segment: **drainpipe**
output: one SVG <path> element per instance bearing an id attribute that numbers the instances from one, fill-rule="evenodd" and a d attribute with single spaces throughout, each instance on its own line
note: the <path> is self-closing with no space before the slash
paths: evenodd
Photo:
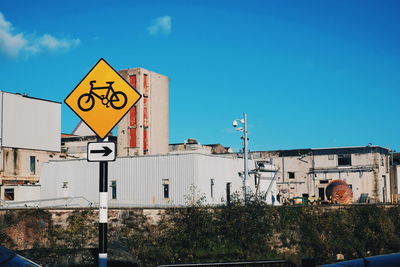
<path id="1" fill-rule="evenodd" d="M 313 191 L 313 195 L 316 196 L 316 192 L 315 177 L 315 164 L 314 155 L 312 151 L 311 150 L 312 165 L 313 173 L 312 171 Z"/>

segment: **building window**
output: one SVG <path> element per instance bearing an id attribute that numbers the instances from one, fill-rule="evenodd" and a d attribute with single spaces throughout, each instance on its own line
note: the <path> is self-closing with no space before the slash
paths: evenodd
<path id="1" fill-rule="evenodd" d="M 111 196 L 112 194 L 112 199 L 117 199 L 117 182 L 115 181 L 111 181 L 111 192 L 112 190 L 111 194 L 112 192 Z"/>
<path id="2" fill-rule="evenodd" d="M 231 201 L 231 183 L 229 182 L 227 183 L 226 184 L 226 199 L 227 205 L 230 205 Z"/>
<path id="3" fill-rule="evenodd" d="M 328 184 L 329 182 L 329 180 L 320 180 L 320 184 Z"/>
<path id="4" fill-rule="evenodd" d="M 289 179 L 294 179 L 295 177 L 295 172 L 288 172 L 288 175 Z"/>
<path id="5" fill-rule="evenodd" d="M 351 166 L 351 154 L 339 154 L 338 157 L 338 166 Z"/>
<path id="6" fill-rule="evenodd" d="M 36 157 L 34 156 L 30 156 L 30 173 L 34 175 L 36 172 Z"/>
<path id="7" fill-rule="evenodd" d="M 210 190 L 211 198 L 214 198 L 214 179 L 210 179 Z"/>
<path id="8" fill-rule="evenodd" d="M 318 188 L 318 193 L 320 200 L 325 200 L 325 188 Z"/>
<path id="9" fill-rule="evenodd" d="M 163 193 L 164 199 L 168 199 L 169 197 L 169 179 L 163 179 Z"/>
<path id="10" fill-rule="evenodd" d="M 14 200 L 14 188 L 5 188 L 4 193 L 4 200 Z"/>
<path id="11" fill-rule="evenodd" d="M 328 155 L 328 160 L 334 160 L 334 155 Z"/>

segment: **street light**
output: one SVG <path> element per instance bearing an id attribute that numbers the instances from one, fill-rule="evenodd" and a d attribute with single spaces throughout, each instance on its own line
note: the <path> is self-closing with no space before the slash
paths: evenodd
<path id="1" fill-rule="evenodd" d="M 242 131 L 243 133 L 243 138 L 242 136 L 244 146 L 243 151 L 244 149 L 244 159 L 243 157 L 244 163 L 244 167 L 243 186 L 243 191 L 245 204 L 247 201 L 247 196 L 246 192 L 248 175 L 248 142 L 247 133 L 248 135 L 247 126 L 247 116 L 245 112 L 242 119 L 238 119 L 233 121 L 232 126 L 235 127 L 237 131 Z M 239 122 L 244 126 L 236 128 L 238 126 L 238 122 Z"/>

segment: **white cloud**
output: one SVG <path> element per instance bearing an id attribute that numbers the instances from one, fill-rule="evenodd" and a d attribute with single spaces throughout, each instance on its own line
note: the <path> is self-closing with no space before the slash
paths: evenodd
<path id="1" fill-rule="evenodd" d="M 2 13 L 0 11 L 0 51 L 12 57 L 16 57 L 21 49 L 27 44 L 27 41 L 24 37 L 22 33 L 21 33 L 14 35 L 10 32 L 12 31 L 12 26 L 10 22 L 6 21 Z"/>
<path id="2" fill-rule="evenodd" d="M 154 35 L 161 34 L 169 35 L 171 33 L 171 29 L 172 27 L 171 22 L 172 18 L 169 16 L 162 16 L 164 17 L 160 17 L 153 20 L 152 25 L 147 28 L 148 31 L 150 35 Z"/>
<path id="3" fill-rule="evenodd" d="M 67 50 L 71 48 L 75 47 L 79 45 L 80 41 L 79 39 L 59 39 L 49 34 L 45 34 L 37 38 L 35 35 L 27 35 L 30 37 L 26 37 L 24 33 L 15 33 L 14 29 L 12 26 L 11 22 L 7 21 L 2 13 L 0 11 L 0 53 L 1 53 L 11 58 L 16 58 L 22 54 L 28 55 L 30 54 L 34 54 L 45 51 L 52 51 Z"/>
<path id="4" fill-rule="evenodd" d="M 74 47 L 78 46 L 80 42 L 80 40 L 78 39 L 73 39 L 69 40 L 65 39 L 57 39 L 49 34 L 45 34 L 40 38 L 38 40 L 39 45 L 50 50 L 67 49 Z"/>

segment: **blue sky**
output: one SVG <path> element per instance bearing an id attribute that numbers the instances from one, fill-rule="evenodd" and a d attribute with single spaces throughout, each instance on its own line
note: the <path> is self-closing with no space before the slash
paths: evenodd
<path id="1" fill-rule="evenodd" d="M 238 150 L 241 146 L 240 133 L 235 131 L 231 125 L 233 119 L 241 118 L 244 111 L 248 114 L 250 150 L 263 150 L 349 146 L 380 145 L 400 151 L 399 99 L 400 95 L 400 1 L 384 1 L 234 1 L 113 1 L 109 0 L 33 1 L 1 0 L 0 5 L 0 50 L 1 90 L 22 93 L 61 102 L 102 56 L 116 69 L 143 67 L 170 77 L 170 143 L 182 142 L 188 138 L 196 138 L 202 143 L 220 143 Z M 71 132 L 79 120 L 63 103 L 62 112 L 62 132 Z"/>

